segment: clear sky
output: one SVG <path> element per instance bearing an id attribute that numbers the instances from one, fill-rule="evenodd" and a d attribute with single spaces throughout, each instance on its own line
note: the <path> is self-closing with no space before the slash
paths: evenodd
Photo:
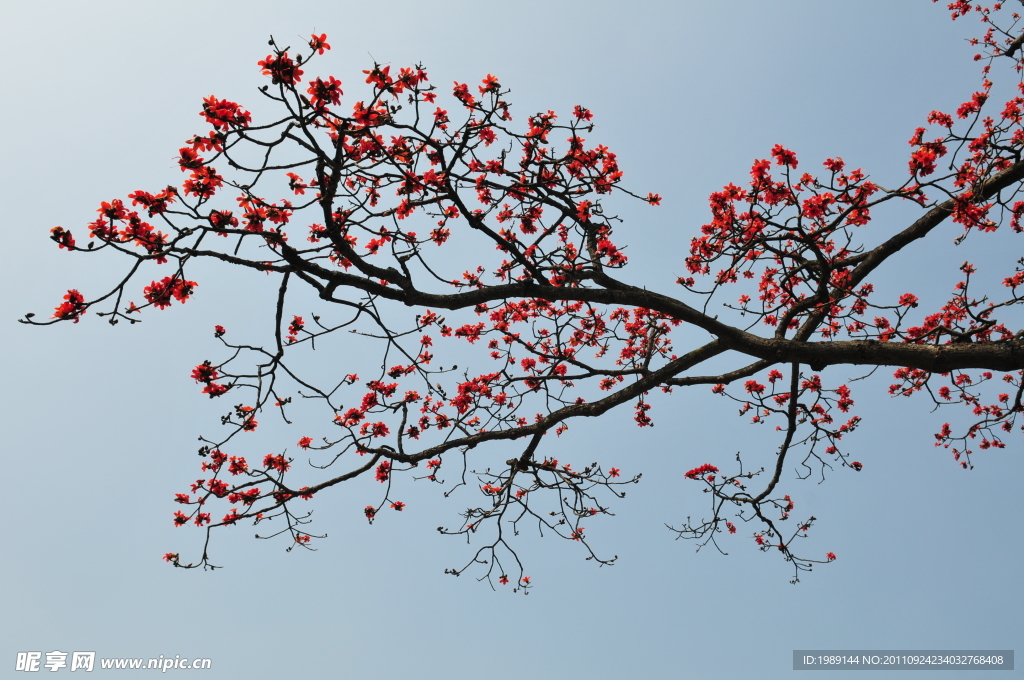
<path id="1" fill-rule="evenodd" d="M 858 412 L 866 421 L 849 444 L 865 471 L 838 470 L 823 484 L 785 480 L 804 510 L 820 518 L 808 550 L 839 556 L 791 586 L 788 564 L 755 550 L 749 537 L 725 542 L 728 557 L 676 540 L 664 526 L 704 512 L 704 497 L 681 475 L 701 462 L 726 463 L 739 451 L 762 455 L 777 445 L 704 390 L 654 402 L 655 428 L 637 430 L 629 407 L 573 429 L 562 446 L 583 463 L 598 455 L 644 480 L 588 531 L 596 549 L 620 558 L 611 568 L 597 568 L 567 541 L 525 539 L 521 552 L 536 586 L 526 597 L 442 573 L 471 555 L 465 543 L 438 535 L 435 526 L 456 523 L 461 506 L 410 484 L 407 510 L 368 527 L 360 512 L 374 488 L 356 485 L 317 499 L 317 530 L 329 533 L 317 552 L 285 551 L 281 541 L 254 541 L 250 529 L 217 532 L 214 573 L 173 569 L 159 558 L 166 552 L 196 553 L 201 532 L 171 526 L 172 498 L 195 476 L 197 436 L 215 430 L 220 410 L 199 395 L 188 371 L 217 350 L 209 329 L 216 323 L 257 331 L 261 282 L 211 267 L 189 305 L 144 315 L 145 324 L 112 328 L 90 313 L 81 323 L 34 329 L 14 323 L 25 311 L 47 316 L 69 287 L 95 292 L 118 275 L 118 262 L 60 252 L 46 236 L 55 224 L 82 231 L 101 201 L 181 181 L 174 159 L 185 138 L 205 130 L 197 113 L 210 93 L 253 106 L 270 33 L 282 44 L 299 44 L 314 31 L 328 34 L 332 49 L 318 64 L 356 94 L 372 61 L 403 66 L 422 61 L 438 85 L 499 75 L 521 124 L 529 113 L 584 104 L 599 125 L 590 138 L 616 151 L 630 188 L 663 195 L 660 210 L 621 201 L 619 243 L 631 245 L 627 279 L 672 293 L 691 236 L 708 220 L 707 195 L 729 182 L 744 183 L 751 162 L 782 142 L 811 167 L 836 154 L 888 186 L 904 176 L 911 134 L 932 109 L 952 110 L 977 88 L 979 67 L 963 39 L 979 33 L 974 17 L 953 23 L 945 9 L 926 0 L 667 2 L 644 1 L 394 2 L 64 2 L 0 3 L 0 31 L 8 54 L 2 74 L 0 194 L 5 206 L 2 237 L 10 255 L 1 269 L 0 453 L 5 478 L 0 567 L 0 676 L 10 677 L 18 651 L 95 651 L 98 657 L 210 657 L 213 668 L 202 677 L 464 678 L 790 677 L 793 649 L 1011 649 L 1024 639 L 1020 438 L 976 457 L 974 471 L 961 471 L 931 437 L 944 419 L 923 401 L 886 397 L 887 374 L 858 384 Z M 1004 266 L 1020 256 L 1020 243 L 998 235 L 954 249 L 953 229 L 919 252 L 895 259 L 878 286 L 939 303 L 964 259 Z M 268 451 L 305 433 L 276 425 L 263 434 Z M 878 217 L 872 229 L 898 230 L 909 212 L 897 210 Z M 857 376 L 847 369 L 832 369 L 840 381 Z"/>

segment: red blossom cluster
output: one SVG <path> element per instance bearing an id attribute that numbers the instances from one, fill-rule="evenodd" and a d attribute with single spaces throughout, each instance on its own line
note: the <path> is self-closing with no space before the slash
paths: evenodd
<path id="1" fill-rule="evenodd" d="M 52 318 L 63 320 L 73 320 L 76 324 L 89 306 L 85 303 L 85 297 L 77 290 L 68 290 L 64 298 L 64 302 L 56 307 Z"/>
<path id="2" fill-rule="evenodd" d="M 144 295 L 147 301 L 159 309 L 170 307 L 172 299 L 184 304 L 191 295 L 198 284 L 193 281 L 187 281 L 177 277 L 168 276 L 159 281 L 154 281 L 144 288 Z"/>
<path id="3" fill-rule="evenodd" d="M 709 475 L 709 473 L 718 473 L 720 469 L 710 464 L 704 464 L 685 473 L 684 477 L 691 479 L 696 479 L 703 476 Z"/>

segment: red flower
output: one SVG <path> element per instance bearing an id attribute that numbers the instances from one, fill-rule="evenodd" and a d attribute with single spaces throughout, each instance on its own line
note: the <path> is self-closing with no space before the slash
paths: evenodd
<path id="1" fill-rule="evenodd" d="M 183 188 L 187 194 L 206 199 L 212 197 L 218 188 L 223 186 L 223 178 L 211 167 L 206 166 L 198 169 L 189 176 L 191 177 L 182 184 Z"/>
<path id="2" fill-rule="evenodd" d="M 327 34 L 322 34 L 318 36 L 316 34 L 312 34 L 309 44 L 310 49 L 317 51 L 321 55 L 327 50 L 331 50 L 331 46 L 326 42 L 327 38 Z"/>
<path id="3" fill-rule="evenodd" d="M 288 331 L 290 335 L 295 335 L 304 329 L 304 322 L 302 316 L 293 316 L 293 321 L 289 324 Z"/>
<path id="4" fill-rule="evenodd" d="M 620 469 L 612 467 L 609 471 L 609 476 L 614 478 L 615 477 L 619 477 L 621 472 Z"/>
<path id="5" fill-rule="evenodd" d="M 247 127 L 251 120 L 251 115 L 247 112 L 237 103 L 225 100 L 219 100 L 213 95 L 204 99 L 203 110 L 200 115 L 204 116 L 210 124 L 219 129 L 226 129 L 230 126 L 241 127 Z"/>
<path id="6" fill-rule="evenodd" d="M 268 55 L 265 60 L 258 62 L 258 66 L 262 68 L 262 74 L 271 76 L 273 84 L 294 85 L 300 81 L 301 77 L 304 72 L 298 68 L 293 60 L 289 57 L 287 51 L 279 56 Z"/>
<path id="7" fill-rule="evenodd" d="M 381 462 L 377 468 L 375 477 L 379 482 L 383 483 L 388 481 L 391 469 L 391 465 L 390 461 L 386 460 Z"/>
<path id="8" fill-rule="evenodd" d="M 476 104 L 476 100 L 470 93 L 467 85 L 463 83 L 454 82 L 453 95 L 463 103 L 467 107 L 472 107 Z"/>
<path id="9" fill-rule="evenodd" d="M 354 121 L 358 124 L 365 127 L 369 127 L 380 124 L 382 111 L 378 109 L 365 109 L 363 102 L 357 102 L 354 107 L 353 116 Z"/>
<path id="10" fill-rule="evenodd" d="M 167 204 L 175 201 L 174 197 L 175 193 L 173 188 L 169 187 L 155 195 L 149 193 L 141 190 L 132 193 L 128 196 L 132 201 L 133 205 L 143 205 L 147 210 L 150 216 L 164 213 L 167 208 Z M 95 235 L 101 238 L 109 238 L 110 234 L 103 234 L 94 232 Z"/>
<path id="11" fill-rule="evenodd" d="M 908 293 L 902 295 L 899 299 L 899 304 L 903 306 L 918 307 L 918 299 L 915 295 Z"/>
<path id="12" fill-rule="evenodd" d="M 921 176 L 926 176 L 933 173 L 936 167 L 936 161 L 938 156 L 935 150 L 925 147 L 921 147 L 912 154 L 908 165 L 911 174 L 917 174 Z"/>
<path id="13" fill-rule="evenodd" d="M 212 227 L 216 230 L 221 230 L 238 227 L 238 219 L 234 217 L 231 211 L 224 212 L 213 210 L 208 217 Z M 227 234 L 219 234 L 222 236 L 227 236 Z"/>
<path id="14" fill-rule="evenodd" d="M 328 81 L 324 81 L 319 78 L 312 82 L 307 90 L 311 97 L 311 102 L 314 108 L 321 110 L 325 109 L 327 104 L 339 105 L 341 96 L 344 94 L 341 88 L 342 82 L 329 75 Z"/>
<path id="15" fill-rule="evenodd" d="M 311 538 L 309 535 L 300 534 L 295 537 L 295 543 L 305 544 L 309 542 Z"/>
<path id="16" fill-rule="evenodd" d="M 285 472 L 290 468 L 290 464 L 284 455 L 267 454 L 264 459 L 263 464 L 265 468 L 277 470 L 281 472 Z"/>
<path id="17" fill-rule="evenodd" d="M 726 522 L 726 525 L 730 534 L 735 534 L 737 530 L 735 526 L 730 522 Z"/>
<path id="18" fill-rule="evenodd" d="M 368 520 L 372 521 L 376 513 L 376 509 L 372 506 L 365 506 L 364 513 Z"/>
<path id="19" fill-rule="evenodd" d="M 182 526 L 188 522 L 188 518 L 185 514 L 180 511 L 176 511 L 174 514 L 174 524 L 177 526 Z"/>
<path id="20" fill-rule="evenodd" d="M 209 394 L 211 398 L 220 396 L 228 391 L 229 387 L 216 383 L 209 383 L 201 392 L 204 393 Z"/>
<path id="21" fill-rule="evenodd" d="M 217 380 L 219 376 L 215 367 L 214 368 L 208 360 L 193 369 L 191 376 L 196 382 L 203 382 L 208 383 Z"/>
<path id="22" fill-rule="evenodd" d="M 126 218 L 128 213 L 124 206 L 122 201 L 118 199 L 114 199 L 109 203 L 105 202 L 101 202 L 101 207 L 96 211 L 111 220 L 122 220 Z"/>
<path id="23" fill-rule="evenodd" d="M 499 577 L 499 583 L 503 585 L 506 585 L 509 581 L 506 574 L 505 576 L 504 574 Z"/>
<path id="24" fill-rule="evenodd" d="M 588 121 L 592 120 L 593 116 L 591 111 L 577 104 L 574 108 L 573 115 L 579 120 L 584 120 Z"/>
<path id="25" fill-rule="evenodd" d="M 826 555 L 827 560 L 830 562 L 836 560 L 836 555 L 832 552 L 828 552 Z"/>
<path id="26" fill-rule="evenodd" d="M 500 85 L 498 79 L 489 73 L 482 81 L 483 85 L 478 88 L 481 95 L 489 93 L 498 93 L 500 90 Z"/>
<path id="27" fill-rule="evenodd" d="M 219 471 L 222 466 L 228 459 L 227 455 L 222 452 L 218 449 L 216 449 L 210 452 L 210 457 L 213 462 L 209 468 L 215 471 Z"/>
<path id="28" fill-rule="evenodd" d="M 184 280 L 176 277 L 166 277 L 159 282 L 153 281 L 144 290 L 144 294 L 147 300 L 159 309 L 170 307 L 172 297 L 184 304 L 197 286 L 197 282 Z"/>
<path id="29" fill-rule="evenodd" d="M 793 152 L 786 149 L 779 144 L 776 144 L 771 151 L 771 155 L 775 158 L 776 164 L 780 165 L 784 165 L 791 168 L 796 168 L 798 164 L 796 156 Z"/>
<path id="30" fill-rule="evenodd" d="M 225 482 L 215 478 L 208 480 L 206 486 L 211 492 L 218 497 L 222 497 L 227 494 L 228 486 Z"/>
<path id="31" fill-rule="evenodd" d="M 309 437 L 302 437 L 297 444 L 300 448 L 306 449 L 310 448 L 313 440 Z"/>
<path id="32" fill-rule="evenodd" d="M 177 563 L 179 556 L 178 554 L 169 552 L 164 555 L 163 558 L 166 562 L 173 562 Z"/>
<path id="33" fill-rule="evenodd" d="M 187 169 L 197 170 L 202 167 L 205 161 L 190 147 L 179 148 L 179 156 L 178 163 L 182 173 Z"/>
<path id="34" fill-rule="evenodd" d="M 928 122 L 931 124 L 938 124 L 947 127 L 952 127 L 953 123 L 952 117 L 947 114 L 937 111 L 932 111 L 928 117 Z"/>
<path id="35" fill-rule="evenodd" d="M 650 409 L 650 405 L 642 401 L 637 403 L 635 408 L 636 412 L 634 419 L 640 427 L 653 426 L 653 420 L 645 413 Z"/>
<path id="36" fill-rule="evenodd" d="M 700 476 L 710 473 L 715 473 L 719 471 L 718 467 L 708 464 L 704 464 L 685 473 L 684 477 L 691 479 L 696 479 Z"/>
<path id="37" fill-rule="evenodd" d="M 248 467 L 246 459 L 243 457 L 237 457 L 233 456 L 230 458 L 229 473 L 233 475 L 237 475 L 242 474 L 248 471 Z"/>
<path id="38" fill-rule="evenodd" d="M 378 422 L 376 423 L 365 423 L 361 426 L 360 431 L 361 434 L 369 434 L 373 437 L 383 437 L 389 435 L 389 429 L 384 422 Z"/>
<path id="39" fill-rule="evenodd" d="M 377 89 L 387 89 L 393 83 L 393 79 L 389 76 L 390 66 L 386 66 L 382 69 L 376 66 L 373 70 L 364 70 L 363 73 L 369 74 L 365 82 L 369 84 L 373 84 Z"/>
<path id="40" fill-rule="evenodd" d="M 64 230 L 62 227 L 58 226 L 51 229 L 51 239 L 58 243 L 59 247 L 63 249 L 73 250 L 75 246 L 75 242 L 70 231 Z"/>
<path id="41" fill-rule="evenodd" d="M 258 500 L 260 493 L 259 487 L 253 488 L 243 492 L 230 494 L 228 498 L 230 503 L 244 502 L 247 505 L 252 505 Z"/>
<path id="42" fill-rule="evenodd" d="M 84 298 L 79 291 L 73 289 L 68 291 L 64 298 L 65 302 L 55 308 L 55 312 L 51 318 L 56 318 L 62 320 L 72 320 L 77 324 L 80 316 L 85 313 L 87 307 L 85 303 Z"/>
<path id="43" fill-rule="evenodd" d="M 344 415 L 339 414 L 335 416 L 335 422 L 342 426 L 353 426 L 363 419 L 364 415 L 360 409 L 352 408 L 347 411 Z"/>
<path id="44" fill-rule="evenodd" d="M 845 166 L 844 161 L 840 158 L 828 158 L 823 164 L 824 166 L 834 173 L 841 172 Z"/>
<path id="45" fill-rule="evenodd" d="M 859 462 L 854 461 L 854 462 L 850 464 L 850 468 L 851 467 L 856 471 L 861 471 L 863 467 L 863 465 Z"/>
<path id="46" fill-rule="evenodd" d="M 406 504 L 400 501 L 396 501 L 392 503 L 390 507 L 398 511 L 402 511 L 406 505 Z"/>

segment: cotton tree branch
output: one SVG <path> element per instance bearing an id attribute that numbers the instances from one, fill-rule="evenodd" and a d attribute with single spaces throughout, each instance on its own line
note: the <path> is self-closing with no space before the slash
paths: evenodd
<path id="1" fill-rule="evenodd" d="M 457 82 L 445 104 L 421 67 L 366 70 L 369 95 L 349 107 L 335 78 L 299 81 L 313 54 L 329 49 L 324 36 L 312 36 L 305 60 L 278 48 L 259 64 L 272 83 L 260 91 L 286 114 L 268 125 L 255 125 L 241 104 L 208 97 L 201 114 L 214 129 L 179 150 L 178 166 L 191 173 L 181 186 L 102 203 L 84 249 L 60 226 L 49 237 L 67 251 L 113 251 L 134 260 L 129 274 L 98 298 L 70 289 L 49 321 L 22 320 L 30 325 L 75 321 L 100 302 L 115 308 L 98 313 L 135 322 L 142 310 L 187 302 L 198 284 L 186 279 L 186 268 L 203 259 L 281 277 L 271 315 L 273 346 L 227 340 L 224 327 L 214 328 L 229 357 L 197 364 L 191 375 L 206 396 L 245 399 L 220 419 L 231 433 L 219 440 L 202 438 L 202 478 L 176 497 L 175 525 L 222 526 L 281 517 L 296 545 L 307 546 L 308 512 L 293 513 L 295 505 L 353 478 L 374 476 L 383 498 L 363 511 L 371 523 L 383 507 L 405 508 L 393 495 L 393 475 L 426 467 L 422 479 L 441 484 L 440 470 L 461 464 L 452 489 L 478 486 L 480 505 L 462 512 L 463 525 L 446 533 L 471 536 L 488 523 L 497 530 L 466 567 L 488 560 L 487 580 L 503 559 L 522 567 L 508 539 L 524 520 L 586 547 L 587 558 L 610 564 L 587 544 L 582 519 L 610 513 L 596 493 L 622 497 L 619 468 L 555 460 L 556 441 L 572 423 L 630 403 L 638 427 L 652 426 L 650 392 L 702 386 L 739 404 L 741 416 L 784 433 L 769 465 L 727 472 L 707 462 L 684 474 L 712 493 L 712 517 L 676 531 L 707 543 L 732 522 L 721 515 L 729 504 L 763 527 L 755 536 L 759 550 L 778 549 L 799 573 L 824 560 L 796 557 L 790 543 L 811 528 L 813 516 L 785 540 L 779 528 L 795 505 L 789 495 L 776 497 L 787 461 L 802 447 L 802 467 L 861 469 L 842 441 L 860 424 L 848 384 L 832 385 L 818 373 L 829 366 L 896 366 L 890 394 L 928 393 L 937 405 L 964 404 L 976 417 L 961 435 L 946 423 L 935 439 L 968 468 L 974 440 L 981 449 L 1006 446 L 1001 437 L 1017 428 L 1024 385 L 1024 338 L 1017 313 L 1024 300 L 1024 258 L 993 292 L 970 293 L 977 267 L 966 261 L 948 303 L 916 320 L 917 295 L 874 291 L 873 274 L 952 222 L 965 232 L 1023 231 L 1024 102 L 1015 98 L 994 112 L 989 79 L 952 116 L 935 110 L 926 119 L 938 138 L 916 129 L 904 182 L 887 190 L 834 157 L 815 175 L 781 144 L 753 162 L 748 185 L 729 184 L 710 196 L 711 218 L 680 251 L 686 274 L 661 291 L 630 284 L 609 195 L 620 194 L 658 205 L 662 198 L 625 190 L 615 154 L 580 137 L 593 131 L 592 112 L 579 105 L 563 120 L 550 110 L 527 117 L 525 131 L 514 127 L 502 85 L 490 74 L 475 89 Z M 287 476 L 294 459 L 270 453 L 260 463 L 226 451 L 264 410 L 291 408 L 294 392 L 327 408 L 330 434 L 298 440 L 317 470 L 339 467 L 298 490 Z M 329 365 L 309 376 L 291 358 L 349 330 L 379 347 L 376 357 L 331 354 Z M 862 229 L 897 200 L 920 205 L 923 214 L 897 233 Z M 173 273 L 142 286 L 143 306 L 120 304 L 144 264 L 173 262 Z M 495 441 L 520 441 L 516 455 L 497 467 L 477 447 Z M 1022 37 L 1003 50 L 991 30 L 983 41 L 991 56 L 1019 54 Z M 322 307 L 354 312 L 345 322 L 321 321 Z M 234 506 L 218 523 L 209 510 L 221 498 Z M 434 352 L 447 359 L 454 350 L 462 368 L 439 364 Z M 770 478 L 761 490 L 747 489 L 768 468 Z M 214 167 L 226 161 L 233 174 L 222 177 Z M 987 396 L 989 380 L 1009 385 Z M 721 304 L 731 285 L 743 293 Z M 469 262 L 456 262 L 450 253 L 471 253 Z"/>

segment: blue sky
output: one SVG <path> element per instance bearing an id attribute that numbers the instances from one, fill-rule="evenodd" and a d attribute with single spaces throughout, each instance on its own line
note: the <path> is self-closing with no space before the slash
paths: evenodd
<path id="1" fill-rule="evenodd" d="M 254 541 L 248 528 L 219 533 L 215 573 L 175 570 L 159 559 L 164 552 L 198 550 L 199 533 L 171 526 L 172 497 L 194 477 L 196 436 L 214 430 L 220 410 L 199 395 L 188 371 L 213 353 L 212 324 L 258 332 L 264 282 L 210 267 L 193 302 L 115 329 L 89 314 L 82 323 L 30 329 L 14 322 L 28 310 L 47 315 L 68 287 L 96 291 L 116 275 L 117 262 L 59 252 L 46 235 L 54 225 L 81 230 L 101 201 L 179 181 L 174 155 L 186 138 L 203 129 L 197 114 L 206 95 L 253 103 L 268 34 L 289 45 L 325 31 L 333 47 L 317 66 L 356 92 L 373 61 L 401 66 L 422 61 L 437 84 L 499 75 L 521 123 L 530 112 L 584 105 L 595 111 L 594 140 L 616 151 L 630 188 L 664 196 L 659 211 L 621 201 L 619 241 L 630 245 L 630 280 L 666 291 L 681 272 L 688 242 L 708 218 L 707 195 L 728 182 L 744 182 L 751 162 L 782 142 L 810 166 L 837 154 L 886 186 L 904 175 L 912 130 L 934 109 L 952 110 L 975 90 L 979 71 L 963 38 L 977 34 L 974 18 L 950 23 L 947 10 L 928 2 L 631 2 L 412 3 L 295 2 L 62 3 L 45 1 L 0 6 L 0 27 L 9 57 L 2 81 L 4 239 L 11 256 L 2 268 L 0 414 L 5 491 L 0 558 L 0 666 L 13 667 L 17 651 L 96 651 L 99 657 L 209 656 L 211 678 L 330 677 L 718 677 L 754 672 L 760 678 L 790 678 L 793 649 L 1008 649 L 1022 638 L 1020 443 L 976 457 L 974 471 L 962 472 L 931 438 L 943 419 L 921 400 L 889 399 L 884 375 L 857 388 L 864 425 L 850 442 L 864 472 L 837 471 L 824 483 L 786 481 L 801 505 L 820 519 L 808 550 L 840 557 L 792 586 L 787 564 L 754 550 L 749 538 L 727 542 L 728 557 L 673 539 L 665 526 L 703 512 L 702 496 L 681 475 L 693 466 L 775 448 L 705 390 L 655 401 L 655 427 L 639 432 L 628 408 L 572 430 L 564 445 L 571 456 L 607 458 L 644 480 L 588 531 L 598 551 L 621 556 L 615 567 L 597 568 L 568 542 L 525 538 L 521 553 L 537 586 L 526 598 L 442 573 L 471 554 L 460 540 L 438 536 L 435 526 L 454 523 L 460 508 L 431 489 L 408 487 L 409 510 L 368 527 L 359 510 L 373 490 L 366 483 L 317 500 L 317 529 L 329 533 L 316 552 L 284 552 L 283 542 Z M 1005 267 L 1021 249 L 1001 235 L 952 248 L 953 230 L 880 273 L 879 287 L 940 303 L 963 259 Z M 898 209 L 875 218 L 879 234 L 900 228 L 910 211 Z M 264 433 L 268 449 L 304 434 L 275 424 Z M 834 368 L 840 381 L 856 374 Z"/>

